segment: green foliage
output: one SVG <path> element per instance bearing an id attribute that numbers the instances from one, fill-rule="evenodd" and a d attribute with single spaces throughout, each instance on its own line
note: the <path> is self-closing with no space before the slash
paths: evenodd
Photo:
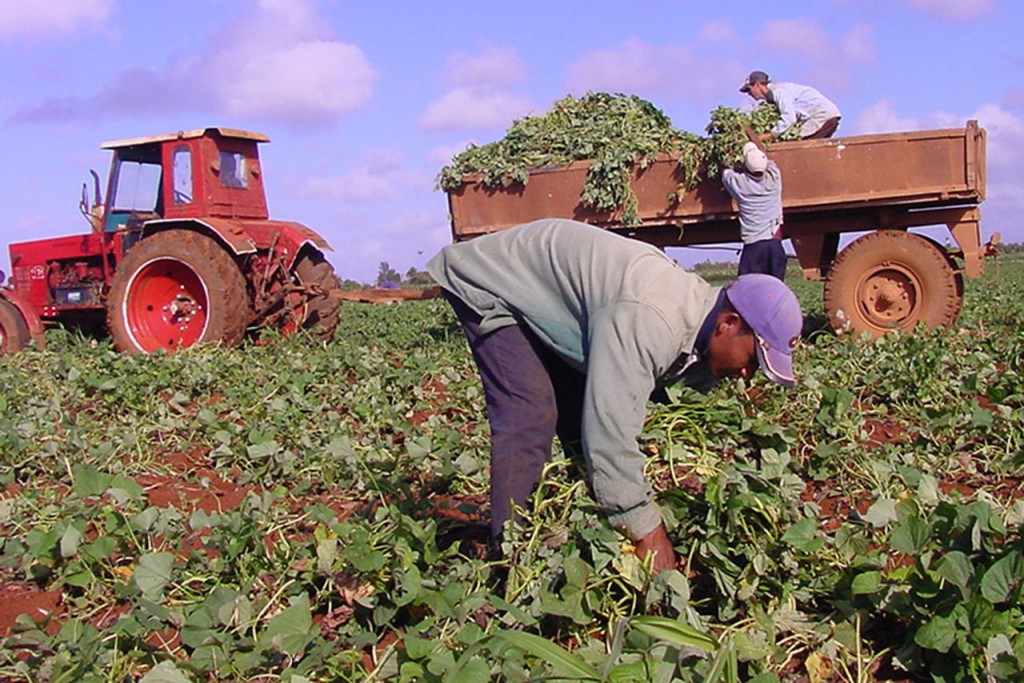
<path id="1" fill-rule="evenodd" d="M 752 126 L 756 132 L 767 132 L 779 117 L 775 106 L 763 104 L 749 114 L 721 106 L 712 113 L 707 138 L 675 129 L 666 115 L 651 103 L 636 96 L 598 92 L 579 98 L 568 96 L 556 102 L 547 114 L 530 116 L 514 121 L 503 139 L 480 146 L 473 145 L 457 155 L 439 173 L 437 183 L 440 188 L 449 191 L 459 187 L 467 175 L 480 174 L 486 187 L 506 187 L 513 184 L 527 184 L 531 168 L 587 160 L 590 164 L 580 200 L 600 211 L 621 211 L 625 225 L 638 225 L 637 198 L 630 185 L 634 172 L 653 164 L 657 153 L 670 153 L 678 158 L 683 176 L 682 189 L 693 189 L 703 177 L 717 177 L 723 167 L 735 165 L 741 159 L 740 150 L 746 139 L 744 127 Z"/>
<path id="2" fill-rule="evenodd" d="M 1 640 L 0 677 L 6 680 L 308 680 L 466 681 L 566 677 L 606 680 L 725 681 L 874 680 L 878 674 L 945 681 L 1019 680 L 1024 650 L 1024 494 L 1018 477 L 1024 457 L 1024 263 L 1006 256 L 996 277 L 967 282 L 964 314 L 955 328 L 869 340 L 835 336 L 822 328 L 821 283 L 791 282 L 809 315 L 804 339 L 795 351 L 800 385 L 730 382 L 706 397 L 674 388 L 672 404 L 652 409 L 641 445 L 650 453 L 648 472 L 685 569 L 651 577 L 625 540 L 600 517 L 578 466 L 557 451 L 529 508 L 506 532 L 504 561 L 488 560 L 482 551 L 480 521 L 486 517 L 488 435 L 481 388 L 458 324 L 443 301 L 343 306 L 338 336 L 328 345 L 302 335 L 234 349 L 205 348 L 141 357 L 119 355 L 108 345 L 51 329 L 46 352 L 30 350 L 0 360 L 0 584 L 60 600 L 59 612 L 24 614 Z"/>

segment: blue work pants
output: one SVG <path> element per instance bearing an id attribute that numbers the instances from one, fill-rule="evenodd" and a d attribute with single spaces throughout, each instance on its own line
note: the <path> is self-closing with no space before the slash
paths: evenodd
<path id="1" fill-rule="evenodd" d="M 491 473 L 491 517 L 490 526 L 492 549 L 499 550 L 503 525 L 510 517 L 513 503 L 523 508 L 540 480 L 544 465 L 550 459 L 553 439 L 556 434 L 568 456 L 577 457 L 580 451 L 582 404 L 585 376 L 544 345 L 525 324 L 510 325 L 484 334 L 478 326 L 482 318 L 458 297 L 444 289 L 444 295 L 452 306 L 463 328 L 482 381 L 491 431 L 490 469 Z"/>
<path id="2" fill-rule="evenodd" d="M 738 275 L 754 273 L 770 274 L 780 280 L 784 280 L 787 262 L 787 256 L 782 244 L 782 240 L 775 238 L 771 238 L 744 245 L 740 257 Z"/>

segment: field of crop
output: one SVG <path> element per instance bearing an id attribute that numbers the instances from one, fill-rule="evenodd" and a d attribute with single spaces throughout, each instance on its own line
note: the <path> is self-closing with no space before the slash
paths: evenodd
<path id="1" fill-rule="evenodd" d="M 108 343 L 51 330 L 47 348 L 0 358 L 0 681 L 477 681 L 494 680 L 725 681 L 1024 680 L 1024 477 L 1024 259 L 1004 257 L 981 281 L 967 281 L 964 313 L 956 328 L 877 340 L 838 338 L 824 328 L 820 285 L 790 278 L 809 315 L 805 338 L 795 354 L 803 382 L 790 390 L 758 379 L 726 383 L 708 397 L 677 391 L 672 405 L 652 407 L 644 438 L 650 472 L 681 560 L 679 569 L 651 578 L 625 541 L 599 517 L 577 466 L 556 454 L 521 526 L 508 533 L 505 561 L 488 561 L 482 553 L 486 513 L 488 436 L 480 388 L 459 328 L 442 300 L 379 306 L 346 304 L 335 341 L 325 346 L 308 337 L 270 338 L 232 350 L 203 348 L 141 358 L 117 354 Z"/>

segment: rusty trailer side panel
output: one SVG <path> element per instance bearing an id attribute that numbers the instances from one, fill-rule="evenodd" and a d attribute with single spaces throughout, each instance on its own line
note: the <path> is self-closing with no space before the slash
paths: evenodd
<path id="1" fill-rule="evenodd" d="M 856 136 L 775 144 L 769 153 L 782 170 L 786 237 L 792 238 L 806 276 L 816 278 L 826 273 L 842 232 L 947 224 L 968 260 L 967 275 L 980 274 L 981 250 L 978 205 L 985 197 L 985 131 L 972 120 L 963 128 Z M 505 188 L 486 188 L 479 177 L 468 177 L 464 184 L 448 194 L 453 236 L 456 242 L 542 218 L 570 218 L 609 228 L 664 247 L 740 241 L 735 205 L 717 178 L 706 180 L 693 190 L 677 192 L 682 179 L 677 155 L 662 154 L 650 167 L 635 172 L 631 185 L 637 196 L 641 226 L 624 226 L 620 212 L 598 212 L 579 201 L 590 162 L 532 169 L 527 185 L 515 184 Z"/>

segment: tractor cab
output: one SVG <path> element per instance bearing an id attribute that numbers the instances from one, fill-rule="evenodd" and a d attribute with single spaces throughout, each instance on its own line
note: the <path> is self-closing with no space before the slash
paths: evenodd
<path id="1" fill-rule="evenodd" d="M 206 128 L 166 135 L 119 140 L 103 143 L 100 147 L 114 151 L 108 183 L 107 200 L 102 211 L 91 210 L 93 225 L 104 232 L 135 231 L 152 219 L 193 219 L 206 217 L 236 219 L 267 219 L 268 214 L 258 155 L 258 143 L 270 141 L 267 137 L 257 133 L 225 128 Z M 101 204 L 98 195 L 95 204 Z"/>

